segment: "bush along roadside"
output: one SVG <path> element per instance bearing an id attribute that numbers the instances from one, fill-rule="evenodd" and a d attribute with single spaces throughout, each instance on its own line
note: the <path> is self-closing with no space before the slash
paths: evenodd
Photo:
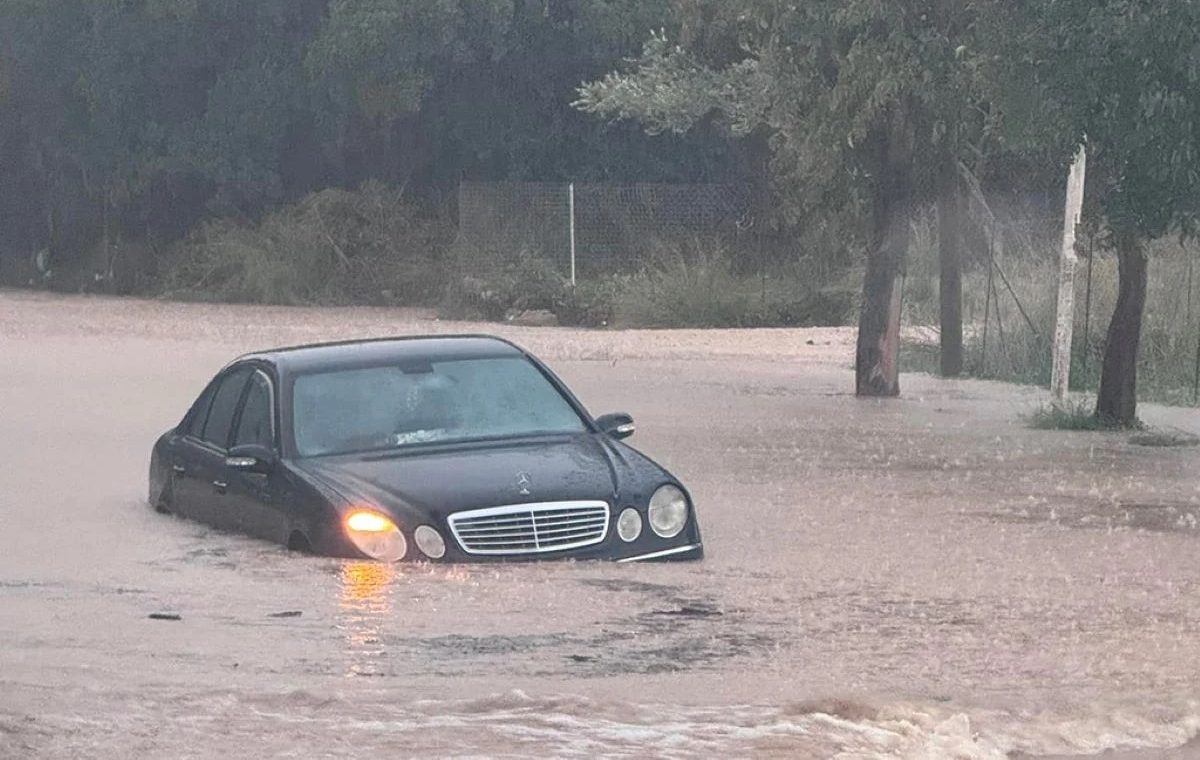
<path id="1" fill-rule="evenodd" d="M 664 247 L 647 265 L 631 273 L 588 274 L 574 286 L 547 257 L 524 247 L 506 261 L 459 267 L 472 273 L 454 278 L 448 288 L 442 312 L 445 317 L 509 320 L 532 311 L 551 312 L 560 325 L 635 328 L 707 328 L 817 326 L 843 325 L 853 318 L 858 279 L 850 275 L 819 282 L 788 270 L 767 275 L 739 272 L 729 254 L 719 246 L 705 248 L 690 244 L 687 256 L 678 248 Z"/>
<path id="2" fill-rule="evenodd" d="M 453 235 L 452 226 L 408 202 L 399 191 L 371 181 L 354 191 L 334 189 L 322 190 L 250 224 L 219 220 L 205 224 L 169 252 L 157 287 L 160 295 L 179 299 L 277 304 L 364 305 L 428 305 L 434 303 L 444 284 L 444 253 Z"/>
<path id="3" fill-rule="evenodd" d="M 653 242 L 646 260 L 630 271 L 584 272 L 574 285 L 556 262 L 530 246 L 514 246 L 512 255 L 482 258 L 454 243 L 454 225 L 406 200 L 399 190 L 369 182 L 356 190 L 325 189 L 253 222 L 211 221 L 171 248 L 162 259 L 154 290 L 159 296 L 187 300 L 297 305 L 439 305 L 444 318 L 507 321 L 537 311 L 563 326 L 646 328 L 710 328 L 836 325 L 852 321 L 858 280 L 852 273 L 806 272 L 802 266 L 780 267 L 768 274 L 743 270 L 729 249 L 712 241 Z"/>

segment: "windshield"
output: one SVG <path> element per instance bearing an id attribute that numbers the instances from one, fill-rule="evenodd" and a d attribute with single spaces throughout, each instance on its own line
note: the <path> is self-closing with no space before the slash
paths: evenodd
<path id="1" fill-rule="evenodd" d="M 293 426 L 298 454 L 303 457 L 402 448 L 420 444 L 542 434 L 584 433 L 586 426 L 572 406 L 538 368 L 524 358 L 492 358 L 425 363 L 419 366 L 384 366 L 302 375 L 295 380 L 293 392 Z"/>

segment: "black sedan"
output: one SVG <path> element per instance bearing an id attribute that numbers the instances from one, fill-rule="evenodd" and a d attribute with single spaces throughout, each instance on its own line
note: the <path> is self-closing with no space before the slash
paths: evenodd
<path id="1" fill-rule="evenodd" d="M 149 473 L 149 500 L 157 509 L 320 554 L 381 560 L 465 561 L 539 559 L 699 559 L 704 553 L 692 501 L 682 483 L 653 461 L 620 441 L 634 433 L 633 418 L 619 413 L 593 419 L 564 384 L 543 363 L 511 343 L 492 337 L 462 336 L 357 341 L 272 350 L 238 358 L 212 380 L 179 423 L 154 444 Z"/>

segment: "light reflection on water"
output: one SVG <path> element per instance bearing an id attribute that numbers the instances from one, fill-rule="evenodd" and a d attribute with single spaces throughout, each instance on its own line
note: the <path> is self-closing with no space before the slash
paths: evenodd
<path id="1" fill-rule="evenodd" d="M 412 563 L 392 564 L 372 561 L 344 560 L 339 567 L 337 628 L 343 633 L 348 662 L 345 676 L 383 676 L 389 672 L 385 665 L 388 654 L 385 641 L 393 626 L 404 619 L 396 601 L 397 589 L 403 585 L 411 590 L 425 581 L 443 589 L 446 584 L 464 584 L 472 582 L 473 576 L 470 568 L 458 564 Z M 418 604 L 421 594 L 409 597 L 412 604 Z"/>
<path id="2" fill-rule="evenodd" d="M 398 569 L 392 564 L 367 561 L 344 561 L 340 569 L 339 596 L 339 628 L 345 636 L 348 659 L 346 677 L 384 675 L 381 660 L 386 654 L 382 639 L 385 626 L 392 616 L 394 587 Z"/>

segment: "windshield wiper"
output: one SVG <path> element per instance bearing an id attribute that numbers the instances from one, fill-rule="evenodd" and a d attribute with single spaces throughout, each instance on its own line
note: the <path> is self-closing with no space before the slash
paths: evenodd
<path id="1" fill-rule="evenodd" d="M 378 450 L 363 458 L 367 461 L 378 461 L 401 457 L 411 454 L 427 453 L 433 450 L 476 446 L 499 443 L 520 444 L 525 441 L 531 444 L 538 443 L 547 438 L 566 438 L 583 434 L 587 431 L 534 431 L 526 433 L 475 437 L 406 444 L 394 449 Z"/>

